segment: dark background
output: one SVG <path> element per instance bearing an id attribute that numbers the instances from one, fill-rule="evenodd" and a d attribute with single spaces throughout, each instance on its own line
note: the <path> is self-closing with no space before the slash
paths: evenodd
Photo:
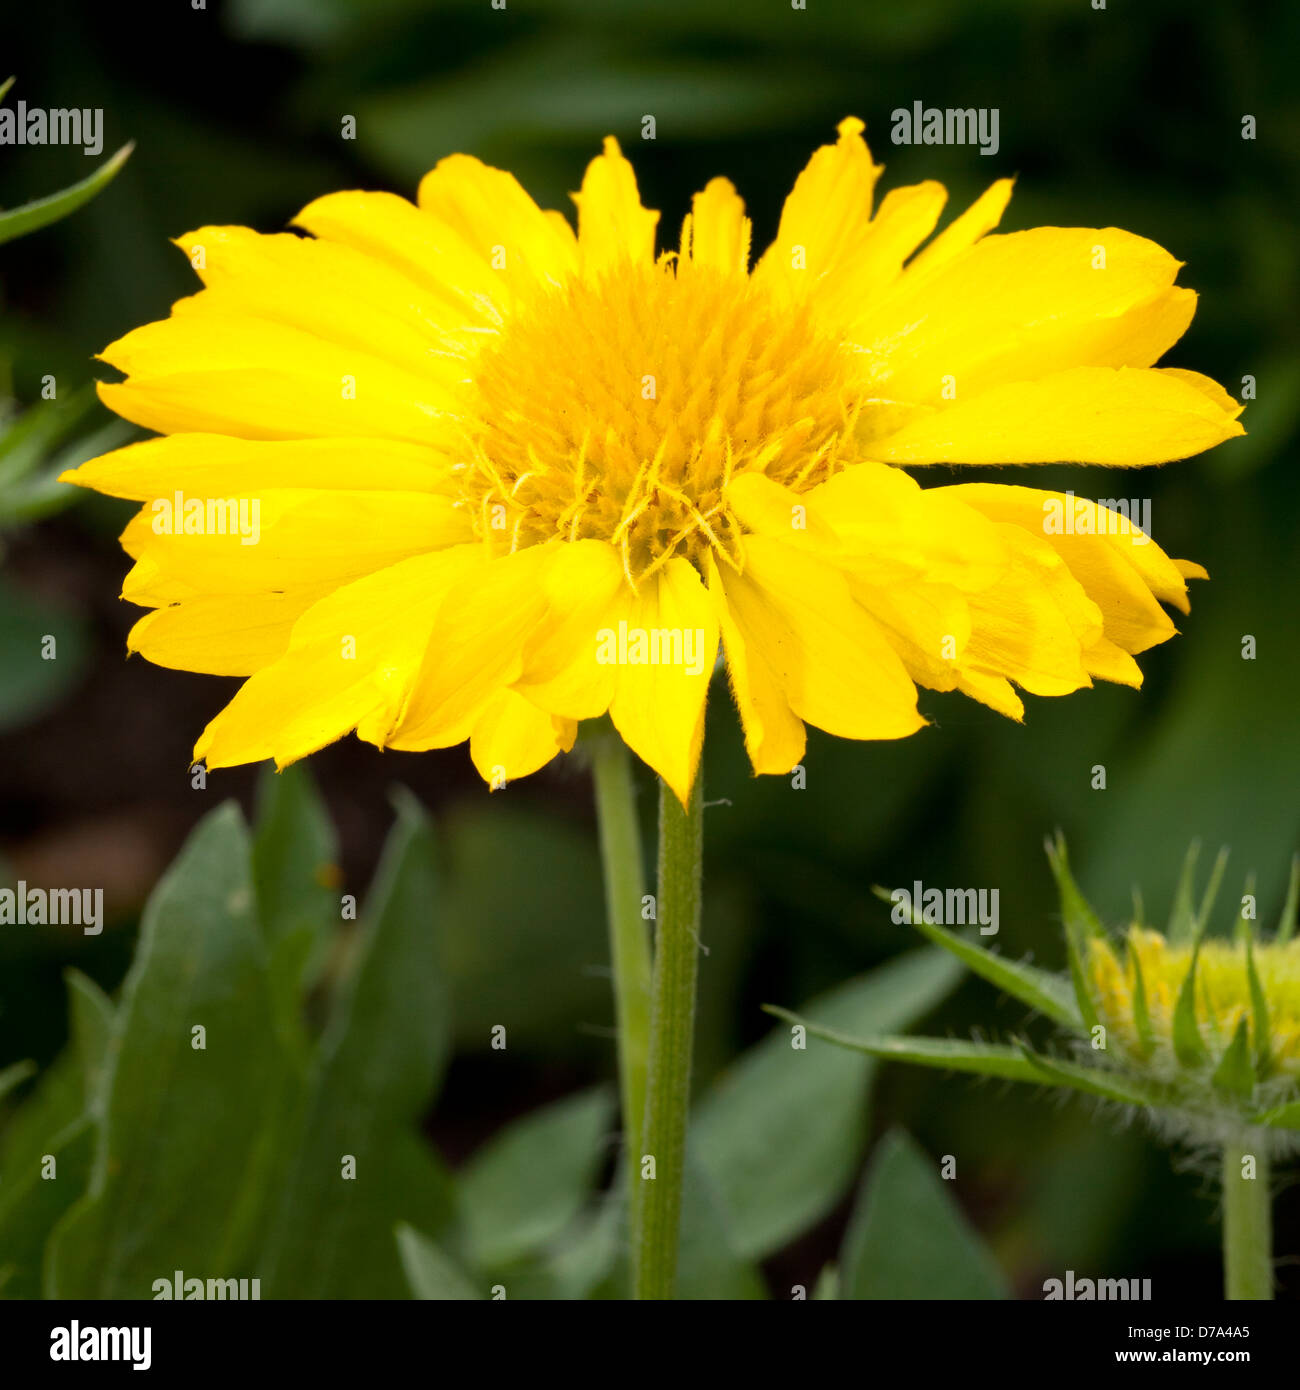
<path id="1" fill-rule="evenodd" d="M 1063 826 L 1082 882 L 1109 923 L 1123 925 L 1134 882 L 1160 922 L 1188 840 L 1232 847 L 1225 900 L 1255 868 L 1266 921 L 1276 913 L 1297 834 L 1297 417 L 1300 413 L 1300 334 L 1297 329 L 1300 10 L 1284 4 L 995 0 L 789 5 L 787 0 L 514 0 L 501 12 L 484 0 L 241 0 L 196 11 L 176 0 L 167 5 L 10 4 L 0 25 L 0 75 L 19 77 L 6 102 L 104 107 L 106 155 L 130 138 L 137 151 L 109 191 L 64 223 L 0 250 L 0 394 L 30 405 L 46 372 L 73 387 L 95 378 L 95 351 L 195 288 L 186 260 L 167 239 L 206 222 L 279 230 L 312 197 L 341 187 L 389 188 L 412 197 L 420 174 L 456 149 L 513 170 L 543 206 L 564 207 L 604 134 L 617 134 L 671 243 L 692 192 L 720 172 L 737 182 L 764 246 L 795 174 L 846 113 L 862 116 L 887 187 L 935 176 L 950 187 L 950 216 L 1001 174 L 1020 175 L 1003 227 L 1113 224 L 1155 239 L 1187 263 L 1181 280 L 1202 293 L 1195 324 L 1166 361 L 1210 374 L 1240 396 L 1243 375 L 1257 378 L 1245 437 L 1197 460 L 1131 473 L 1018 469 L 1001 480 L 1152 498 L 1155 539 L 1210 569 L 1177 639 L 1143 657 L 1144 691 L 1105 686 L 1056 701 L 1029 698 L 1023 728 L 963 699 L 922 693 L 933 727 L 899 745 L 853 745 L 810 734 L 807 790 L 748 775 L 729 698 L 715 687 L 706 757 L 708 815 L 700 1080 L 767 1030 L 760 1002 L 795 1003 L 913 944 L 867 891 L 872 882 L 998 886 L 1004 951 L 1057 966 L 1063 953 L 1042 838 Z M 189 749 L 235 684 L 126 661 L 124 635 L 137 612 L 116 597 L 128 563 L 115 542 L 131 506 L 78 494 L 58 516 L 0 534 L 0 852 L 11 879 L 104 884 L 111 924 L 99 940 L 14 928 L 0 934 L 0 1062 L 55 1053 L 67 1030 L 61 968 L 71 962 L 114 989 L 126 968 L 143 898 L 191 826 L 223 796 L 251 802 L 255 769 L 216 773 L 202 792 L 189 785 Z M 348 891 L 363 891 L 391 817 L 386 788 L 404 780 L 436 814 L 451 894 L 442 924 L 455 980 L 460 1051 L 429 1131 L 453 1161 L 533 1104 L 613 1073 L 611 1012 L 588 776 L 571 758 L 489 800 L 463 749 L 408 756 L 346 741 L 312 759 L 340 829 Z M 1219 1293 L 1212 1189 L 1194 1161 L 1178 1170 L 1144 1129 L 1027 1092 L 890 1067 L 879 1079 L 872 1130 L 901 1121 L 932 1151 L 959 1155 L 961 1199 L 1027 1297 L 1064 1269 L 1155 1278 L 1159 1296 Z M 999 108 L 1001 149 L 891 146 L 889 112 L 913 103 Z M 96 163 L 74 149 L 0 149 L 0 203 L 10 207 L 79 179 Z M 925 1031 L 1007 1033 L 1024 1023 L 1022 1009 L 969 982 Z M 810 1282 L 838 1242 L 842 1213 L 778 1260 L 773 1272 Z M 1300 1253 L 1300 1201 L 1281 1197 L 1277 1250 Z M 489 1022 L 512 1018 L 511 1063 L 483 1064 Z M 31 673 L 32 632 L 59 634 L 59 660 Z M 110 423 L 98 405 L 71 432 L 83 436 Z M 1300 1274 L 1282 1264 L 1283 1291 L 1300 1293 Z M 657 140 L 639 139 L 645 113 L 656 115 Z M 1095 763 L 1107 766 L 1107 790 L 1090 788 Z M 356 116 L 356 141 L 338 138 L 347 114 Z M 1241 659 L 1243 635 L 1257 638 L 1257 659 Z"/>

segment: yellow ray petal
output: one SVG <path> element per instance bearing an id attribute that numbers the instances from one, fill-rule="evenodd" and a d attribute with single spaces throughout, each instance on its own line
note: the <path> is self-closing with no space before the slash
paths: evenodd
<path id="1" fill-rule="evenodd" d="M 458 154 L 444 158 L 421 182 L 418 194 L 419 207 L 455 231 L 466 245 L 494 269 L 515 294 L 524 287 L 521 279 L 561 286 L 578 268 L 578 247 L 572 230 L 564 219 L 543 212 L 511 173 L 491 167 L 468 155 Z"/>
<path id="2" fill-rule="evenodd" d="M 729 684 L 741 718 L 747 753 L 756 774 L 784 774 L 797 765 L 804 755 L 806 736 L 803 723 L 790 709 L 779 672 L 770 666 L 760 645 L 749 643 L 731 612 L 722 576 L 711 554 L 709 558 L 709 590 L 716 612 L 725 649 Z"/>
<path id="3" fill-rule="evenodd" d="M 457 575 L 482 556 L 477 547 L 463 547 L 407 560 L 335 591 L 308 610 L 294 627 L 287 653 L 248 679 L 229 705 L 208 725 L 195 748 L 195 756 L 214 768 L 273 758 L 281 767 L 357 729 L 359 736 L 380 744 L 401 715 L 422 659 L 436 611 Z"/>
<path id="4" fill-rule="evenodd" d="M 436 445 L 447 435 L 441 415 L 461 404 L 455 390 L 438 369 L 421 376 L 404 372 L 390 364 L 295 328 L 242 314 L 223 315 L 195 305 L 197 298 L 178 302 L 169 319 L 143 326 L 106 348 L 102 358 L 131 376 L 125 383 L 99 383 L 98 394 L 107 406 L 131 421 L 162 433 L 207 432 L 266 440 L 331 436 L 398 438 Z"/>
<path id="5" fill-rule="evenodd" d="M 703 191 L 694 195 L 691 212 L 685 221 L 681 245 L 683 262 L 696 267 L 706 268 L 729 274 L 746 274 L 753 225 L 744 213 L 744 204 L 730 181 L 724 178 L 715 178 L 708 183 Z"/>
<path id="6" fill-rule="evenodd" d="M 776 238 L 756 267 L 756 276 L 766 283 L 783 284 L 794 293 L 807 293 L 820 278 L 851 266 L 868 234 L 875 185 L 884 166 L 874 165 L 862 132 L 866 128 L 860 119 L 849 117 L 839 123 L 837 144 L 819 147 L 801 173 L 784 205 Z"/>
<path id="7" fill-rule="evenodd" d="M 1163 594 L 1174 593 L 1176 601 L 1186 604 L 1186 585 L 1164 552 L 1141 529 L 1137 521 L 1087 499 L 1029 488 L 991 484 L 971 484 L 945 489 L 991 519 L 1015 525 L 1044 539 L 1065 561 L 1073 575 L 1103 614 L 1105 637 L 1128 653 L 1139 653 L 1175 634 L 1174 626 L 1158 603 L 1145 574 L 1158 575 Z"/>
<path id="8" fill-rule="evenodd" d="M 628 746 L 661 776 L 685 806 L 694 782 L 702 743 L 705 705 L 718 645 L 718 621 L 712 604 L 696 570 L 687 561 L 675 557 L 644 581 L 627 609 L 628 661 L 619 660 L 616 690 L 610 708 L 611 719 Z M 621 655 L 622 632 L 613 634 Z"/>
<path id="9" fill-rule="evenodd" d="M 572 720 L 557 719 L 514 691 L 502 690 L 492 698 L 474 726 L 470 739 L 471 758 L 476 768 L 492 790 L 502 790 L 511 780 L 529 775 L 551 761 L 557 753 L 570 751 L 576 738 L 577 723 Z"/>
<path id="10" fill-rule="evenodd" d="M 467 339 L 450 335 L 445 318 L 444 301 L 393 267 L 348 245 L 285 233 L 261 234 L 240 226 L 206 226 L 176 238 L 208 290 L 193 307 L 210 304 L 216 313 L 244 312 L 258 319 L 284 324 L 418 375 L 431 353 L 464 353 Z"/>
<path id="11" fill-rule="evenodd" d="M 911 260 L 906 271 L 906 284 L 909 289 L 914 288 L 925 278 L 942 268 L 958 255 L 967 250 L 998 225 L 1010 199 L 1015 179 L 1005 178 L 996 181 L 969 207 L 956 218 Z"/>
<path id="12" fill-rule="evenodd" d="M 288 647 L 294 624 L 307 609 L 331 591 L 326 586 L 312 585 L 281 593 L 201 595 L 148 613 L 135 624 L 128 635 L 128 649 L 161 666 L 222 676 L 249 676 L 282 656 Z"/>
<path id="13" fill-rule="evenodd" d="M 826 292 L 834 295 L 836 302 L 834 312 L 837 318 L 856 319 L 898 279 L 905 261 L 933 230 L 947 200 L 946 189 L 934 180 L 892 190 L 884 198 L 853 261 L 836 276 L 834 286 L 826 285 Z"/>
<path id="14" fill-rule="evenodd" d="M 438 611 L 425 659 L 402 722 L 389 739 L 392 747 L 414 750 L 450 746 L 467 738 L 499 690 L 513 685 L 521 677 L 524 649 L 547 613 L 545 577 L 562 546 L 536 546 L 483 562 L 466 573 L 452 588 Z"/>
<path id="15" fill-rule="evenodd" d="M 579 222 L 578 240 L 583 271 L 588 275 L 597 275 L 628 261 L 638 266 L 653 264 L 655 235 L 660 213 L 642 208 L 632 165 L 621 153 L 617 140 L 613 136 L 605 138 L 603 153 L 589 163 L 580 192 L 572 195 L 578 208 Z"/>
<path id="16" fill-rule="evenodd" d="M 871 447 L 876 458 L 896 464 L 1078 462 L 1134 467 L 1188 457 L 1244 432 L 1241 426 L 1213 400 L 1176 376 L 1159 369 L 1079 367 L 1041 379 L 993 388 L 974 398 L 924 416 Z"/>
<path id="17" fill-rule="evenodd" d="M 994 385 L 1030 379 L 1073 366 L 1151 366 L 1184 329 L 1195 303 L 1188 290 L 1168 297 L 1180 264 L 1156 243 L 1117 229 L 1044 228 L 988 236 L 928 274 L 919 256 L 916 273 L 902 275 L 894 291 L 869 308 L 848 331 L 867 357 L 870 381 L 879 396 L 919 404 L 937 404 L 944 399 L 966 400 Z"/>
<path id="18" fill-rule="evenodd" d="M 397 195 L 383 192 L 339 192 L 316 199 L 300 212 L 294 222 L 323 240 L 354 248 L 406 276 L 432 297 L 434 320 L 455 334 L 458 325 L 480 325 L 499 322 L 504 305 L 497 302 L 504 288 L 501 278 L 491 267 L 490 257 L 446 223 Z"/>
<path id="19" fill-rule="evenodd" d="M 60 481 L 143 502 L 173 497 L 178 490 L 188 497 L 250 497 L 268 489 L 356 490 L 361 482 L 368 491 L 436 492 L 448 495 L 454 487 L 450 460 L 423 445 L 392 439 L 336 438 L 278 441 L 251 441 L 217 434 L 182 434 L 130 444 L 62 473 Z"/>
<path id="20" fill-rule="evenodd" d="M 182 498 L 180 513 L 188 516 L 190 502 L 203 501 L 202 532 L 178 530 L 178 512 L 172 498 L 162 497 L 143 507 L 122 534 L 122 545 L 131 556 L 150 559 L 150 582 L 182 586 L 169 597 L 184 597 L 187 591 L 225 594 L 264 593 L 312 583 L 340 583 L 386 567 L 413 555 L 464 543 L 471 537 L 463 513 L 446 498 L 426 493 L 266 490 L 259 497 L 235 499 L 238 513 L 207 511 L 206 499 Z M 123 596 L 137 600 L 142 597 L 129 578 Z M 210 528 L 209 521 L 226 518 L 224 532 Z M 246 537 L 238 528 L 244 519 L 250 523 Z"/>
<path id="21" fill-rule="evenodd" d="M 607 712 L 617 684 L 618 666 L 602 659 L 601 633 L 618 630 L 619 620 L 628 621 L 633 596 L 626 584 L 621 556 L 614 547 L 603 541 L 583 540 L 561 547 L 546 575 L 543 586 L 548 610 L 526 646 L 521 677 L 516 688 L 535 704 L 555 714 L 577 719 L 595 718 Z"/>
<path id="22" fill-rule="evenodd" d="M 744 573 L 722 575 L 729 615 L 744 643 L 751 685 L 756 670 L 770 672 L 795 716 L 837 736 L 864 739 L 904 738 L 925 724 L 916 708 L 916 690 L 903 665 L 873 619 L 853 599 L 843 572 L 807 553 L 764 536 L 746 536 Z"/>

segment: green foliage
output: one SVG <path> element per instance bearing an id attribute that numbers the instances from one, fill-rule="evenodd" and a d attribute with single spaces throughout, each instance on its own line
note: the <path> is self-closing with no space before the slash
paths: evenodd
<path id="1" fill-rule="evenodd" d="M 760 1258 L 775 1251 L 827 1213 L 851 1183 L 865 1140 L 868 1120 L 865 1102 L 874 1066 L 869 1059 L 818 1044 L 794 1048 L 789 1030 L 779 1029 L 729 1067 L 699 1105 L 692 1123 L 692 1137 L 703 1169 L 709 1174 L 731 1223 L 733 1241 L 740 1254 Z M 943 952 L 929 950 L 908 954 L 811 1002 L 808 1015 L 822 1025 L 848 1030 L 904 1027 L 931 1010 L 950 991 L 960 974 L 960 965 Z"/>
<path id="2" fill-rule="evenodd" d="M 1010 1298 L 1008 1283 L 986 1246 L 968 1222 L 930 1159 L 907 1134 L 894 1130 L 883 1139 L 864 1182 L 839 1259 L 839 1299 L 933 1300 L 938 1299 L 990 1300 Z"/>

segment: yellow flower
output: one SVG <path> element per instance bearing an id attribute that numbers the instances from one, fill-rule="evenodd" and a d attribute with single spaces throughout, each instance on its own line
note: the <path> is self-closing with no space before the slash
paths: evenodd
<path id="1" fill-rule="evenodd" d="M 284 765 L 352 731 L 379 746 L 416 750 L 469 742 L 474 763 L 493 784 L 533 771 L 573 744 L 577 721 L 608 713 L 628 744 L 685 799 L 696 773 L 708 684 L 721 641 L 754 770 L 785 773 L 802 758 L 807 722 L 845 738 L 902 738 L 922 726 L 915 686 L 962 691 L 1016 719 L 1024 713 L 1013 687 L 1056 696 L 1104 679 L 1140 684 L 1134 655 L 1175 632 L 1158 600 L 1187 611 L 1186 579 L 1205 571 L 1167 556 L 1109 508 L 1013 485 L 920 487 L 899 465 L 1067 461 L 1134 466 L 1186 457 L 1241 432 L 1238 407 L 1215 382 L 1189 371 L 1152 367 L 1189 325 L 1196 296 L 1173 284 L 1179 263 L 1154 243 L 1118 230 L 1048 228 L 991 236 L 1012 191 L 1001 179 L 929 243 L 947 194 L 933 181 L 892 191 L 871 212 L 878 174 L 855 119 L 798 176 L 772 245 L 750 270 L 750 224 L 732 184 L 717 178 L 695 197 L 676 253 L 654 254 L 658 213 L 642 208 L 632 168 L 611 137 L 582 180 L 576 234 L 560 213 L 540 210 L 511 176 L 461 154 L 444 159 L 420 184 L 417 206 L 388 193 L 337 193 L 312 202 L 295 221 L 309 237 L 209 226 L 178 239 L 206 287 L 103 352 L 127 380 L 99 388 L 110 408 L 167 437 L 123 448 L 66 475 L 70 481 L 145 503 L 122 537 L 134 561 L 123 596 L 152 610 L 132 629 L 130 647 L 163 666 L 249 678 L 195 747 L 211 768 L 270 758 Z"/>
<path id="2" fill-rule="evenodd" d="M 1249 946 L 1245 938 L 1174 943 L 1157 931 L 1133 925 L 1126 935 L 1126 962 L 1122 964 L 1108 941 L 1096 937 L 1087 942 L 1088 970 L 1101 1021 L 1116 1030 L 1129 1052 L 1150 1052 L 1149 1067 L 1176 1069 L 1175 1009 L 1195 960 L 1193 1009 L 1209 1042 L 1212 1061 L 1226 1050 L 1238 1028 L 1244 1024 L 1247 1043 L 1254 1052 L 1270 1058 L 1275 1071 L 1294 1081 L 1300 1077 L 1300 940 L 1260 941 Z M 1251 962 L 1266 1006 L 1263 1017 L 1268 1033 L 1256 1037 L 1258 1017 L 1250 978 Z M 1146 1017 L 1143 1029 L 1137 997 L 1139 976 Z"/>

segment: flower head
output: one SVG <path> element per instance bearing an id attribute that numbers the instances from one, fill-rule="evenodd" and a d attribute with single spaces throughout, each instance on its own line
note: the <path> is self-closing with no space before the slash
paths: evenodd
<path id="1" fill-rule="evenodd" d="M 1134 466 L 1185 457 L 1241 432 L 1236 404 L 1207 377 L 1153 365 L 1188 327 L 1196 297 L 1174 283 L 1179 263 L 1152 242 L 1118 230 L 1047 228 L 994 236 L 1012 186 L 1002 179 L 930 241 L 947 194 L 932 181 L 873 197 L 880 176 L 853 118 L 798 176 L 771 247 L 750 267 L 750 224 L 733 185 L 717 178 L 693 199 L 676 252 L 654 253 L 658 213 L 642 208 L 632 167 L 609 138 L 575 194 L 578 227 L 538 207 L 510 175 L 456 154 L 422 180 L 416 205 L 386 193 L 329 194 L 298 214 L 302 236 L 208 226 L 179 239 L 205 288 L 103 352 L 127 379 L 99 388 L 113 410 L 167 437 L 115 451 L 65 476 L 145 504 L 122 538 L 134 561 L 123 596 L 152 610 L 132 630 L 129 646 L 162 665 L 249 678 L 196 745 L 210 766 L 298 758 L 351 731 L 380 746 L 419 750 L 469 741 L 474 762 L 493 784 L 533 771 L 573 743 L 577 721 L 609 713 L 626 742 L 684 798 L 696 774 L 707 688 L 721 642 L 755 771 L 786 772 L 801 759 L 807 722 L 850 739 L 901 738 L 922 726 L 915 687 L 962 691 L 1016 719 L 1024 712 L 1015 688 L 1057 696 L 1105 679 L 1140 684 L 1135 655 L 1175 632 L 1160 602 L 1187 610 L 1186 579 L 1205 571 L 1169 557 L 1115 508 L 1013 485 L 919 486 L 903 465 L 1067 461 Z M 217 524 L 256 503 L 256 528 Z"/>
<path id="2" fill-rule="evenodd" d="M 1048 1055 L 1023 1043 L 1005 1044 L 902 1037 L 850 1038 L 807 1024 L 809 1031 L 876 1056 L 1080 1091 L 1158 1116 L 1185 1141 L 1222 1143 L 1225 1135 L 1255 1133 L 1265 1150 L 1294 1148 L 1300 1141 L 1300 940 L 1295 934 L 1300 895 L 1300 855 L 1293 861 L 1289 889 L 1277 931 L 1270 940 L 1255 940 L 1256 897 L 1249 883 L 1232 934 L 1211 937 L 1209 923 L 1227 855 L 1221 853 L 1198 905 L 1192 893 L 1198 846 L 1189 850 L 1167 931 L 1154 931 L 1138 918 L 1117 939 L 1105 932 L 1071 875 L 1061 836 L 1046 846 L 1060 893 L 1070 967 L 1068 979 L 983 949 L 913 909 L 912 922 L 927 938 L 958 955 L 969 968 L 1060 1026 L 1075 1056 Z M 771 1012 L 800 1022 L 782 1009 Z"/>

